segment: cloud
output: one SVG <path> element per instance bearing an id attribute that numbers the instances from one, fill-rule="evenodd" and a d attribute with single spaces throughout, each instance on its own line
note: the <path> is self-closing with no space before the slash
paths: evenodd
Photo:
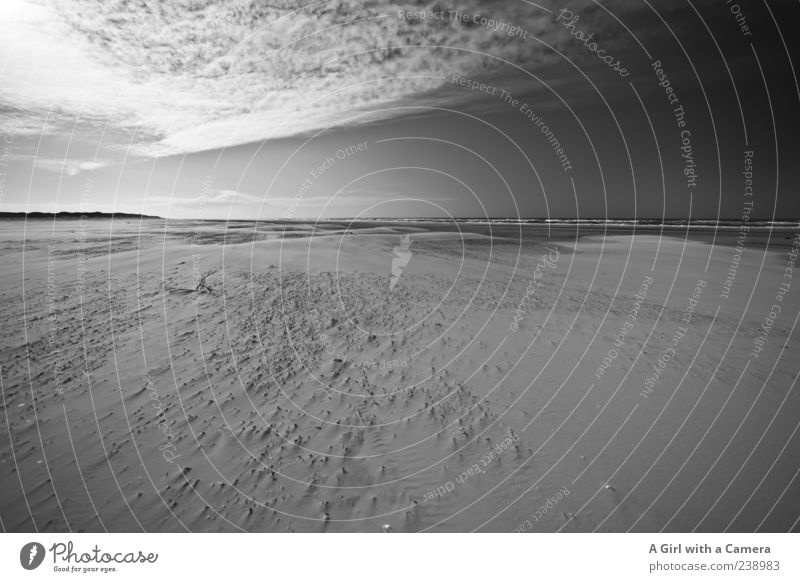
<path id="1" fill-rule="evenodd" d="M 248 205 L 261 204 L 264 198 L 228 189 L 223 189 L 206 192 L 200 195 L 192 197 L 169 196 L 147 196 L 146 203 L 155 205 L 187 207 L 185 208 L 204 206 L 223 206 L 236 204 L 239 205 L 243 204 Z"/>
<path id="2" fill-rule="evenodd" d="M 1 0 L 0 11 L 4 39 L 0 46 L 0 104 L 55 121 L 42 125 L 30 119 L 18 126 L 20 131 L 59 132 L 59 124 L 75 122 L 135 132 L 134 152 L 147 156 L 163 156 L 228 147 L 244 143 L 303 134 L 331 126 L 360 124 L 401 114 L 391 106 L 418 98 L 425 105 L 424 95 L 445 84 L 453 74 L 476 76 L 496 71 L 504 61 L 530 69 L 559 63 L 563 60 L 537 38 L 576 59 L 586 58 L 585 51 L 551 20 L 560 3 L 548 0 L 536 3 L 465 0 L 432 3 L 349 0 L 327 0 L 312 3 L 281 0 L 259 3 L 248 0 L 172 0 L 165 2 L 123 0 Z M 619 26 L 588 0 L 567 3 L 599 32 Z M 627 37 L 613 34 L 603 36 L 610 49 Z M 615 1 L 612 8 L 619 14 L 635 10 Z M 0 110 L 0 127 L 8 127 L 11 115 Z"/>
<path id="3" fill-rule="evenodd" d="M 84 171 L 89 171 L 105 167 L 108 163 L 101 161 L 86 161 L 66 159 L 56 159 L 40 158 L 36 157 L 33 162 L 35 167 L 38 169 L 75 176 Z"/>
<path id="4" fill-rule="evenodd" d="M 47 119 L 46 115 L 38 116 L 33 112 L 30 111 L 26 113 L 13 109 L 7 109 L 0 106 L 0 134 L 11 140 L 15 137 L 32 137 L 48 135 L 56 132 L 59 126 L 51 120 Z"/>
<path id="5" fill-rule="evenodd" d="M 222 211 L 234 209 L 237 214 L 244 212 L 280 215 L 284 211 L 290 209 L 314 213 L 325 208 L 356 207 L 366 207 L 372 204 L 390 201 L 393 197 L 392 193 L 363 190 L 347 190 L 336 194 L 312 196 L 259 196 L 232 190 L 216 190 L 196 196 L 189 197 L 149 196 L 144 201 L 148 207 L 177 211 L 184 215 L 194 213 L 200 215 L 205 214 L 206 210 L 214 209 Z M 445 196 L 434 196 L 430 199 L 444 200 Z"/>
<path id="6" fill-rule="evenodd" d="M 219 190 L 215 196 L 208 198 L 208 202 L 214 204 L 243 203 L 260 203 L 264 200 L 260 197 L 232 190 Z"/>
<path id="7" fill-rule="evenodd" d="M 298 2 L 277 1 L 263 4 L 235 0 L 222 3 L 192 0 L 157 3 L 123 0 L 3 0 L 0 7 L 4 39 L 0 62 L 3 74 L 0 102 L 29 112 L 46 111 L 49 117 L 67 122 L 78 118 L 97 125 L 107 124 L 141 132 L 136 151 L 149 156 L 180 154 L 305 133 L 332 125 L 347 125 L 397 115 L 397 111 L 376 111 L 400 99 L 436 88 L 452 71 L 478 72 L 487 68 L 486 52 L 517 62 L 530 60 L 540 49 L 485 26 L 468 26 L 454 18 L 444 21 L 410 19 L 400 14 L 418 5 L 330 0 L 304 6 Z M 510 8 L 498 2 L 491 7 L 497 19 L 506 18 L 538 29 L 545 12 L 524 4 Z M 459 11 L 485 12 L 477 2 L 460 2 Z"/>

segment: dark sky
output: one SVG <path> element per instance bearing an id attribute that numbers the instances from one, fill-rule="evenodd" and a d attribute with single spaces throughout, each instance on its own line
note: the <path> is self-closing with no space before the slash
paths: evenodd
<path id="1" fill-rule="evenodd" d="M 800 93 L 790 59 L 799 44 L 791 28 L 800 13 L 796 2 L 644 2 L 566 3 L 575 21 L 548 2 L 468 2 L 428 7 L 448 17 L 412 18 L 397 13 L 421 7 L 412 5 L 334 2 L 306 12 L 255 15 L 282 34 L 278 48 L 255 41 L 234 21 L 227 36 L 241 35 L 235 45 L 219 49 L 214 24 L 230 13 L 209 13 L 207 23 L 193 17 L 194 41 L 174 37 L 187 11 L 159 15 L 160 29 L 129 4 L 139 44 L 110 17 L 80 18 L 81 0 L 75 0 L 75 12 L 38 9 L 16 0 L 4 9 L 12 32 L 0 56 L 9 81 L 0 92 L 3 186 L 0 210 L 119 210 L 175 217 L 235 218 L 432 216 L 553 217 L 739 217 L 749 199 L 758 218 L 797 218 L 800 214 L 797 194 Z M 62 64 L 48 47 L 36 54 L 30 26 L 65 28 Z M 745 151 L 753 151 L 753 198 L 744 198 Z M 154 35 L 166 28 L 180 48 L 163 55 Z M 679 102 L 670 104 L 653 66 L 658 60 Z M 628 69 L 624 77 L 597 57 L 596 48 Z M 453 83 L 453 76 L 488 86 L 472 89 Z M 336 25 L 336 36 L 316 42 L 320 30 Z M 673 108 L 683 106 L 685 126 L 679 128 Z M 469 19 L 466 23 L 449 15 L 456 8 Z M 689 163 L 697 177 L 693 182 L 683 172 Z M 378 30 L 353 20 L 382 23 Z M 552 140 L 564 149 L 560 163 Z"/>

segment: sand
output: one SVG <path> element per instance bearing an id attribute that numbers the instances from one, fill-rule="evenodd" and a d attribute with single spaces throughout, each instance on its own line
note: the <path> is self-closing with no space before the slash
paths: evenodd
<path id="1" fill-rule="evenodd" d="M 800 504 L 796 328 L 800 285 L 785 276 L 794 232 L 751 233 L 728 288 L 735 238 L 670 232 L 606 233 L 554 229 L 413 223 L 266 225 L 151 221 L 5 221 L 0 254 L 2 408 L 0 439 L 0 519 L 8 531 L 262 531 L 357 532 L 478 531 L 785 531 L 798 528 Z M 408 234 L 410 258 L 398 250 Z M 208 288 L 195 289 L 202 274 Z"/>

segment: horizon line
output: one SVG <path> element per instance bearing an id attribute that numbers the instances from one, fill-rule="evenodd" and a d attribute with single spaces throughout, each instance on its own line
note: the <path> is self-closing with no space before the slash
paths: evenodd
<path id="1" fill-rule="evenodd" d="M 440 222 L 457 221 L 509 221 L 513 222 L 530 221 L 612 222 L 617 221 L 638 222 L 643 221 L 656 222 L 664 224 L 671 222 L 751 222 L 755 221 L 776 223 L 781 222 L 797 222 L 800 227 L 800 217 L 777 218 L 773 217 L 756 217 L 748 221 L 742 221 L 740 216 L 722 217 L 667 217 L 637 216 L 591 217 L 492 216 L 486 217 L 471 216 L 439 217 L 430 216 L 416 217 L 350 217 L 346 216 L 321 218 L 310 217 L 240 218 L 236 217 L 218 218 L 167 217 L 150 214 L 118 211 L 55 211 L 51 212 L 41 211 L 0 211 L 0 218 L 44 218 L 71 217 L 82 218 L 119 218 L 155 220 L 173 220 L 203 222 L 253 222 L 294 223 L 344 221 L 360 222 L 379 221 L 389 222 L 396 221 L 436 221 Z"/>

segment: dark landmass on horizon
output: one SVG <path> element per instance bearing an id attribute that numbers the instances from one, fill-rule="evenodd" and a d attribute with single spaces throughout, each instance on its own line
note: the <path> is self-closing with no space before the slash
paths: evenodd
<path id="1" fill-rule="evenodd" d="M 110 213 L 102 212 L 78 212 L 63 211 L 55 213 L 37 212 L 0 212 L 0 219 L 52 219 L 56 218 L 69 219 L 79 219 L 83 218 L 94 219 L 164 219 L 160 216 L 117 212 Z"/>

